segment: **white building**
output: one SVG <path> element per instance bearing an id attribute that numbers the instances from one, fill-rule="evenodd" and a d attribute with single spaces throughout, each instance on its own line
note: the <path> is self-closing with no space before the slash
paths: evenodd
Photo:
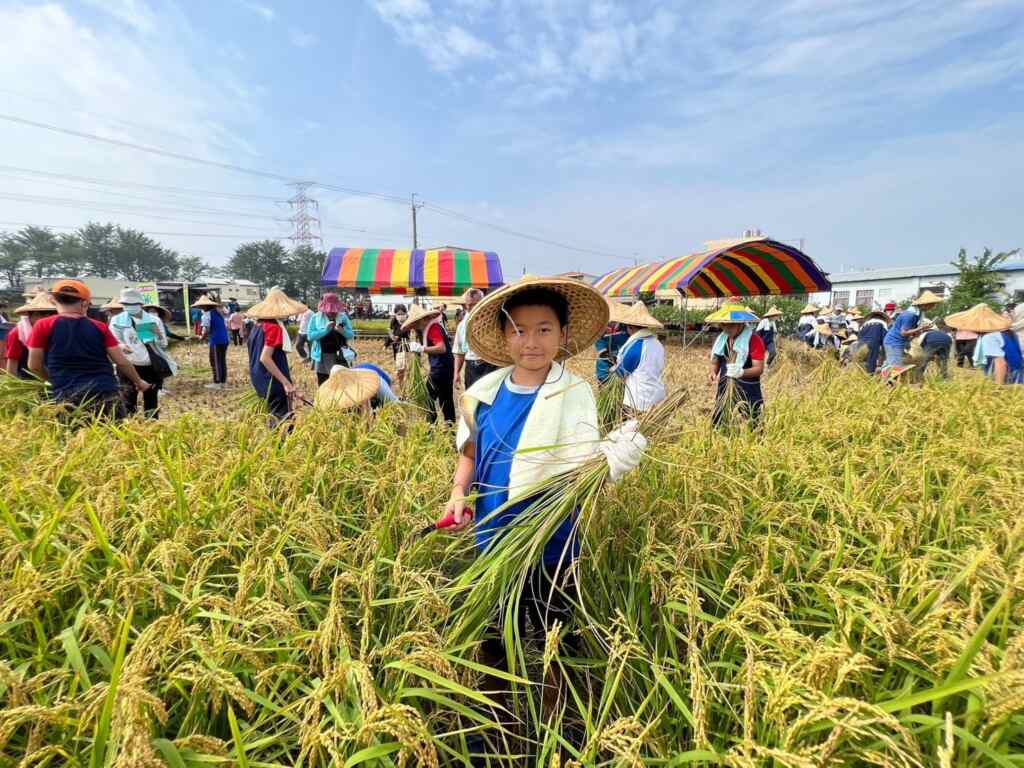
<path id="1" fill-rule="evenodd" d="M 831 274 L 832 291 L 812 294 L 810 300 L 820 306 L 836 304 L 843 306 L 858 306 L 880 309 L 890 302 L 897 304 L 917 297 L 927 289 L 944 298 L 958 281 L 959 273 L 951 263 L 943 263 L 917 266 L 886 268 Z M 1015 298 L 1024 301 L 1024 256 L 1006 260 L 997 270 L 1003 275 L 1002 292 L 1006 299 Z"/>

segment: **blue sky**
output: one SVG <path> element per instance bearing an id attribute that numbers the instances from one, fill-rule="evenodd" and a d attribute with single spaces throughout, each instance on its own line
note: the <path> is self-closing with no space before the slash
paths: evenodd
<path id="1" fill-rule="evenodd" d="M 584 250 L 557 248 L 423 209 L 420 245 L 455 244 L 498 250 L 509 274 L 580 269 L 596 273 L 640 259 L 667 258 L 700 249 L 703 240 L 732 236 L 754 226 L 779 239 L 806 242 L 806 250 L 828 270 L 950 260 L 959 247 L 1007 249 L 1024 245 L 1024 4 L 1019 0 L 804 0 L 706 3 L 588 0 L 382 0 L 287 3 L 272 0 L 0 2 L 0 113 L 208 159 L 351 188 L 403 196 L 415 191 L 428 203 Z M 72 226 L 91 220 L 114 220 L 155 233 L 172 247 L 221 264 L 241 240 L 287 233 L 284 183 L 161 157 L 0 120 L 0 220 Z M 318 189 L 326 246 L 409 247 L 409 211 L 390 201 Z M 126 186 L 142 184 L 264 196 L 267 200 L 175 194 Z M 101 186 L 10 169 L 24 169 L 118 182 L 124 186 Z"/>

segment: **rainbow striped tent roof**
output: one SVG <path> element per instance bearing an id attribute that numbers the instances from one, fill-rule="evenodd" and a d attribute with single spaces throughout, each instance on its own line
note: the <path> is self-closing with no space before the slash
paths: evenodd
<path id="1" fill-rule="evenodd" d="M 806 254 L 791 246 L 766 238 L 755 238 L 719 243 L 709 250 L 665 261 L 618 269 L 601 276 L 594 286 L 607 297 L 630 297 L 640 293 L 674 289 L 692 297 L 717 297 L 812 293 L 832 290 L 826 275 Z"/>
<path id="2" fill-rule="evenodd" d="M 458 296 L 469 288 L 493 289 L 503 284 L 502 271 L 498 255 L 492 252 L 456 249 L 406 250 L 350 248 L 335 248 L 330 251 L 323 268 L 321 286 L 381 294 L 423 294 L 437 296 Z"/>

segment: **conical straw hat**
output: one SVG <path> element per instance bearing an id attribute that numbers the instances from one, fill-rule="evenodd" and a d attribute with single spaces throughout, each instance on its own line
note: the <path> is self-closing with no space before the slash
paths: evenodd
<path id="1" fill-rule="evenodd" d="M 801 311 L 801 314 L 817 314 L 821 310 L 812 303 L 808 303 Z"/>
<path id="2" fill-rule="evenodd" d="M 442 313 L 440 309 L 432 309 L 428 310 L 417 304 L 413 304 L 409 309 L 406 321 L 402 323 L 401 330 L 406 331 L 419 321 L 426 318 L 433 318 L 438 316 Z"/>
<path id="3" fill-rule="evenodd" d="M 329 378 L 318 389 L 315 399 L 315 407 L 322 410 L 343 410 L 357 407 L 368 402 L 377 395 L 380 383 L 379 374 L 367 369 L 351 369 L 337 365 L 332 368 Z"/>
<path id="4" fill-rule="evenodd" d="M 191 305 L 194 308 L 214 308 L 220 305 L 219 303 L 210 298 L 206 293 Z"/>
<path id="5" fill-rule="evenodd" d="M 557 359 L 564 360 L 591 346 L 605 331 L 609 321 L 610 309 L 605 297 L 590 285 L 570 278 L 526 276 L 489 294 L 480 301 L 469 316 L 468 335 L 469 345 L 481 358 L 495 365 L 505 366 L 513 364 L 499 317 L 506 302 L 515 295 L 531 288 L 544 288 L 562 295 L 567 300 L 569 311 L 569 322 L 566 346 L 561 349 Z"/>
<path id="6" fill-rule="evenodd" d="M 779 317 L 783 316 L 783 312 L 773 305 L 762 317 L 765 318 Z"/>
<path id="7" fill-rule="evenodd" d="M 931 291 L 927 290 L 913 302 L 913 306 L 927 306 L 942 303 L 943 299 Z"/>
<path id="8" fill-rule="evenodd" d="M 30 301 L 14 310 L 14 314 L 27 314 L 33 312 L 56 312 L 57 309 L 50 295 L 46 291 L 42 291 L 35 294 Z"/>
<path id="9" fill-rule="evenodd" d="M 625 310 L 618 322 L 631 326 L 645 328 L 654 328 L 659 329 L 664 327 L 663 324 L 650 314 L 645 304 L 641 301 L 637 301 Z"/>
<path id="10" fill-rule="evenodd" d="M 830 327 L 826 323 L 818 324 L 816 329 L 819 334 L 824 337 L 830 337 L 834 335 Z"/>
<path id="11" fill-rule="evenodd" d="M 1008 330 L 1012 325 L 1012 321 L 1008 318 L 1001 316 L 984 303 L 980 303 L 968 310 L 948 315 L 945 319 L 945 323 L 952 328 L 980 333 L 984 333 Z"/>
<path id="12" fill-rule="evenodd" d="M 609 323 L 619 323 L 624 322 L 623 317 L 629 308 L 629 306 L 622 302 L 610 299 L 606 299 L 609 307 Z"/>
<path id="13" fill-rule="evenodd" d="M 304 304 L 296 300 L 289 298 L 280 287 L 274 285 L 263 300 L 250 307 L 244 314 L 250 318 L 266 320 L 284 319 L 304 312 L 309 308 Z"/>
<path id="14" fill-rule="evenodd" d="M 740 304 L 724 304 L 723 306 L 706 316 L 704 320 L 705 324 L 738 323 L 757 322 L 759 318 L 748 308 Z"/>
<path id="15" fill-rule="evenodd" d="M 112 310 L 123 310 L 124 308 L 122 304 L 116 299 L 111 299 L 107 304 L 101 305 L 100 309 L 107 311 Z"/>

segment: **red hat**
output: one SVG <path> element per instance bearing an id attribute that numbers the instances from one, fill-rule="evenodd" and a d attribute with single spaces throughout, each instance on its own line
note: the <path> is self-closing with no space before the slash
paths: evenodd
<path id="1" fill-rule="evenodd" d="M 51 289 L 51 294 L 55 295 L 59 294 L 65 296 L 76 298 L 83 301 L 91 301 L 92 296 L 90 290 L 83 282 L 76 280 L 60 280 L 55 283 Z"/>
<path id="2" fill-rule="evenodd" d="M 326 293 L 322 295 L 317 311 L 326 313 L 330 312 L 337 313 L 345 311 L 342 303 L 336 293 Z"/>

